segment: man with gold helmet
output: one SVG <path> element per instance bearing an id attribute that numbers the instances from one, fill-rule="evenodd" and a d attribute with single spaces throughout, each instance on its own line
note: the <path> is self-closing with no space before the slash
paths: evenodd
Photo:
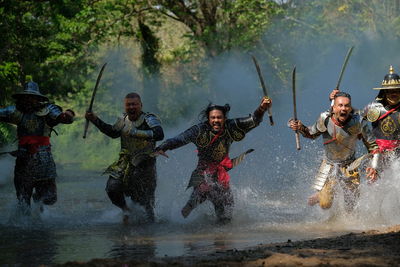
<path id="1" fill-rule="evenodd" d="M 399 110 L 400 106 L 400 79 L 399 75 L 395 73 L 393 68 L 391 65 L 388 73 L 384 78 L 379 88 L 374 88 L 374 90 L 380 90 L 374 102 L 367 105 L 364 110 L 364 114 L 368 121 L 370 121 L 372 126 L 372 131 L 376 138 L 377 143 L 381 152 L 387 152 L 394 151 L 400 146 L 400 114 Z"/>
<path id="2" fill-rule="evenodd" d="M 156 115 L 142 111 L 142 102 L 139 94 L 132 92 L 125 96 L 124 101 L 125 113 L 117 119 L 113 125 L 105 123 L 94 112 L 86 112 L 85 117 L 90 121 L 103 133 L 112 138 L 120 138 L 121 142 L 121 149 L 119 155 L 119 159 L 107 168 L 105 172 L 109 174 L 109 178 L 107 182 L 106 189 L 108 196 L 113 204 L 122 209 L 123 213 L 123 222 L 126 223 L 129 221 L 130 210 L 125 200 L 125 196 L 130 197 L 132 201 L 144 206 L 149 223 L 155 220 L 154 212 L 156 181 L 156 159 L 152 155 L 156 142 L 163 139 L 164 135 L 160 120 Z"/>
<path id="3" fill-rule="evenodd" d="M 175 137 L 166 140 L 160 146 L 156 148 L 156 154 L 160 154 L 166 156 L 165 151 L 175 149 L 192 142 L 197 147 L 198 163 L 196 168 L 192 173 L 188 186 L 188 188 L 193 187 L 193 191 L 187 203 L 183 208 L 181 212 L 184 218 L 188 216 L 194 208 L 206 200 L 212 201 L 219 223 L 227 223 L 232 219 L 233 198 L 229 183 L 230 178 L 227 171 L 231 169 L 236 165 L 235 159 L 229 159 L 229 152 L 231 144 L 235 141 L 240 141 L 245 137 L 246 133 L 258 126 L 262 120 L 265 112 L 271 105 L 271 100 L 265 96 L 258 107 L 253 114 L 243 118 L 228 119 L 227 115 L 230 109 L 229 105 L 222 106 L 209 104 L 200 114 L 204 121 L 193 126 Z"/>
<path id="4" fill-rule="evenodd" d="M 309 205 L 319 204 L 322 209 L 329 209 L 333 203 L 334 196 L 339 184 L 342 189 L 344 194 L 345 208 L 346 212 L 352 212 L 359 194 L 360 175 L 358 169 L 358 162 L 362 160 L 356 160 L 355 155 L 357 142 L 361 136 L 367 149 L 373 158 L 370 167 L 366 168 L 367 175 L 370 179 L 369 182 L 374 182 L 377 178 L 377 173 L 376 169 L 379 156 L 379 150 L 374 137 L 368 124 L 358 113 L 354 112 L 351 103 L 351 96 L 343 92 L 337 92 L 334 97 L 334 103 L 331 110 L 321 113 L 318 119 L 312 126 L 306 127 L 298 120 L 289 120 L 289 126 L 292 130 L 300 132 L 306 138 L 314 139 L 322 135 L 324 143 L 325 156 L 316 175 L 313 187 L 317 192 L 309 198 Z"/>

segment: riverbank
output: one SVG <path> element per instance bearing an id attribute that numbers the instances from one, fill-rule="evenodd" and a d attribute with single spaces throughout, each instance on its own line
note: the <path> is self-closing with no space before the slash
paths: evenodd
<path id="1" fill-rule="evenodd" d="M 69 262 L 58 266 L 66 267 L 71 266 L 165 266 L 278 266 L 400 266 L 400 225 L 398 225 L 379 231 L 375 230 L 359 233 L 350 233 L 343 236 L 302 241 L 279 243 L 262 245 L 244 250 L 229 250 L 200 257 L 180 257 L 162 258 L 149 261 L 134 260 L 128 261 L 124 261 L 116 259 L 95 259 L 88 262 Z"/>

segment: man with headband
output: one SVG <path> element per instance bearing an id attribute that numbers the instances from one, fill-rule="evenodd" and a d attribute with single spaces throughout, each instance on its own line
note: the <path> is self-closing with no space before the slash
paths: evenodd
<path id="1" fill-rule="evenodd" d="M 322 209 L 329 209 L 332 205 L 337 186 L 340 185 L 344 192 L 345 210 L 350 213 L 354 208 L 359 192 L 360 177 L 355 159 L 356 145 L 359 138 L 361 137 L 365 145 L 372 156 L 370 167 L 366 168 L 367 175 L 370 179 L 369 182 L 374 182 L 377 178 L 377 168 L 379 157 L 379 150 L 371 131 L 366 122 L 358 113 L 353 112 L 350 95 L 343 92 L 337 92 L 334 96 L 334 104 L 331 111 L 321 113 L 316 123 L 309 127 L 305 127 L 300 121 L 291 119 L 289 122 L 289 126 L 292 130 L 300 132 L 304 137 L 314 139 L 322 135 L 324 143 L 325 155 L 315 179 L 313 187 L 317 192 L 309 198 L 309 205 L 319 204 Z"/>
<path id="2" fill-rule="evenodd" d="M 235 141 L 240 141 L 244 138 L 246 133 L 259 125 L 266 110 L 273 104 L 269 98 L 264 97 L 259 106 L 252 115 L 242 118 L 228 119 L 227 115 L 230 109 L 229 105 L 222 106 L 209 104 L 200 114 L 202 116 L 203 122 L 193 126 L 175 137 L 167 140 L 156 148 L 156 153 L 166 156 L 165 151 L 175 149 L 192 142 L 197 147 L 198 153 L 198 163 L 196 168 L 192 173 L 188 187 L 193 187 L 193 191 L 187 203 L 183 208 L 181 212 L 185 219 L 193 209 L 206 200 L 212 201 L 219 222 L 226 223 L 232 219 L 233 198 L 229 183 L 230 178 L 227 172 L 233 167 L 232 161 L 229 157 L 229 151 L 231 144 Z"/>

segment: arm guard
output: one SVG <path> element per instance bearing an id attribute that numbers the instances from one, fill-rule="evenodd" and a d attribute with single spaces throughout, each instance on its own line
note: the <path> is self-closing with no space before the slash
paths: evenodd
<path id="1" fill-rule="evenodd" d="M 99 118 L 91 122 L 103 133 L 112 138 L 117 138 L 121 136 L 121 131 L 117 126 L 121 123 L 121 119 L 118 119 L 116 123 L 113 125 L 108 124 L 104 122 Z"/>
<path id="2" fill-rule="evenodd" d="M 46 115 L 51 119 L 57 121 L 58 117 L 62 114 L 62 108 L 60 106 L 52 104 L 49 104 L 44 108 L 47 109 L 47 113 Z"/>
<path id="3" fill-rule="evenodd" d="M 298 131 L 306 138 L 315 139 L 322 134 L 322 133 L 327 131 L 327 121 L 329 118 L 329 112 L 322 112 L 316 122 L 311 126 L 309 127 L 303 127 Z"/>
<path id="4" fill-rule="evenodd" d="M 362 119 L 361 124 L 361 129 L 362 139 L 364 144 L 367 148 L 369 152 L 379 150 L 379 146 L 377 145 L 375 136 L 373 135 L 370 127 L 366 121 L 367 120 Z"/>
<path id="5" fill-rule="evenodd" d="M 261 108 L 261 106 L 259 106 L 254 112 L 253 114 L 254 118 L 255 123 L 256 121 L 257 126 L 262 122 L 263 118 L 264 115 L 266 111 L 265 109 Z"/>
<path id="6" fill-rule="evenodd" d="M 253 115 L 249 115 L 248 117 L 240 118 L 233 119 L 232 121 L 234 121 L 235 125 L 237 128 L 245 133 L 249 132 L 252 129 L 258 126 L 261 121 L 258 121 L 256 117 Z M 262 118 L 261 119 L 262 121 Z"/>
<path id="7" fill-rule="evenodd" d="M 139 130 L 135 128 L 132 128 L 131 132 L 130 130 L 130 135 L 134 137 L 146 139 L 152 139 L 155 141 L 159 141 L 163 139 L 164 138 L 164 134 L 162 128 L 159 126 L 157 126 L 149 130 Z"/>
<path id="8" fill-rule="evenodd" d="M 135 134 L 132 135 L 141 138 L 147 138 L 152 139 L 156 141 L 161 141 L 164 137 L 163 129 L 162 129 L 160 120 L 156 115 L 149 113 L 145 115 L 145 120 L 147 124 L 150 128 L 150 130 L 137 130 Z"/>
<path id="9" fill-rule="evenodd" d="M 15 106 L 8 106 L 8 107 L 0 109 L 0 122 L 5 122 L 14 124 L 18 124 L 22 118 L 22 114 L 21 112 L 17 110 Z"/>
<path id="10" fill-rule="evenodd" d="M 165 141 L 158 147 L 154 150 L 164 150 L 162 151 L 172 150 L 178 148 L 191 142 L 193 142 L 194 143 L 200 131 L 200 127 L 199 125 L 195 125 L 173 138 L 168 139 Z"/>

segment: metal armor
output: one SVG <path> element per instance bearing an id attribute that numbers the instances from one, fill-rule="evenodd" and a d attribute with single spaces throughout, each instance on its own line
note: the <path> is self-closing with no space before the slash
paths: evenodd
<path id="1" fill-rule="evenodd" d="M 386 107 L 382 103 L 378 102 L 372 102 L 365 107 L 363 114 L 366 119 L 371 122 L 372 128 L 372 132 L 377 139 L 392 140 L 400 140 L 400 112 L 396 111 L 388 115 L 382 119 L 378 119 L 383 115 L 391 109 Z"/>
<path id="2" fill-rule="evenodd" d="M 323 112 L 320 116 L 315 124 L 308 128 L 309 132 L 307 137 L 315 138 L 322 134 L 325 148 L 325 160 L 322 162 L 313 184 L 313 188 L 319 191 L 323 188 L 330 176 L 336 176 L 339 174 L 332 174 L 335 165 L 340 167 L 342 175 L 346 177 L 358 177 L 358 173 L 356 167 L 350 171 L 346 169 L 351 163 L 355 161 L 355 156 L 356 144 L 358 140 L 358 136 L 362 136 L 369 152 L 379 149 L 375 141 L 376 140 L 366 122 L 359 113 L 353 113 L 351 119 L 342 127 L 337 126 L 332 120 L 329 112 Z M 376 165 L 376 162 L 379 158 L 379 154 L 374 154 L 372 165 Z M 376 166 L 370 166 L 374 168 Z"/>
<path id="3" fill-rule="evenodd" d="M 178 148 L 189 143 L 194 143 L 198 150 L 199 161 L 204 162 L 220 162 L 229 153 L 230 146 L 233 142 L 242 140 L 247 132 L 256 127 L 260 123 L 251 115 L 244 118 L 230 119 L 226 120 L 223 133 L 212 143 L 211 142 L 216 135 L 212 130 L 208 122 L 204 122 L 193 126 L 177 136 L 167 140 L 160 145 L 159 149 L 166 151 Z"/>
<path id="4" fill-rule="evenodd" d="M 355 161 L 350 161 L 338 163 L 333 163 L 326 160 L 323 160 L 316 175 L 313 183 L 312 188 L 318 191 L 322 190 L 328 180 L 332 178 L 337 179 L 341 179 L 339 178 L 345 179 L 349 182 L 351 182 L 354 184 L 359 184 L 359 174 L 358 170 L 359 164 L 356 166 L 351 166 L 353 167 L 350 171 L 350 166 Z M 375 154 L 378 155 L 380 154 Z"/>
<path id="5" fill-rule="evenodd" d="M 62 109 L 60 107 L 53 104 L 48 104 L 42 109 L 34 113 L 23 113 L 17 110 L 15 106 L 9 106 L 3 109 L 0 109 L 0 121 L 9 123 L 17 125 L 17 131 L 18 137 L 27 136 L 50 136 L 52 128 L 56 123 L 57 117 L 62 113 Z"/>
<path id="6" fill-rule="evenodd" d="M 376 140 L 366 122 L 358 113 L 353 113 L 349 121 L 342 127 L 337 126 L 330 117 L 329 112 L 323 112 L 320 116 L 315 124 L 308 128 L 311 138 L 315 138 L 322 134 L 324 143 L 326 159 L 332 162 L 341 162 L 350 160 L 354 158 L 357 140 L 359 135 L 362 135 L 368 150 L 371 151 L 378 149 L 378 147 L 375 141 Z"/>
<path id="7" fill-rule="evenodd" d="M 140 117 L 135 121 L 130 121 L 126 114 L 123 116 L 117 119 L 116 123 L 113 125 L 113 129 L 121 133 L 121 150 L 127 150 L 131 155 L 135 155 L 141 153 L 148 154 L 152 152 L 155 147 L 155 140 L 152 139 L 153 135 L 153 131 L 150 129 L 157 126 L 161 126 L 160 120 L 154 115 L 149 113 L 142 113 Z"/>

